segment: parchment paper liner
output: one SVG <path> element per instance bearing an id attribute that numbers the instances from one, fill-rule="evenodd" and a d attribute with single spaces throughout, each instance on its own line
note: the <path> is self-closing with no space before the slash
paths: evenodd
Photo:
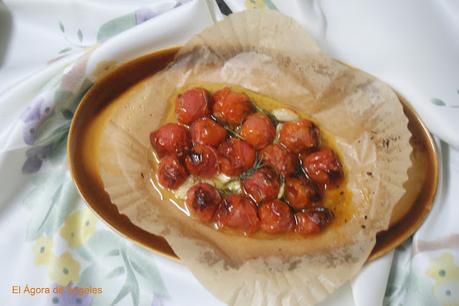
<path id="1" fill-rule="evenodd" d="M 192 38 L 180 51 L 175 62 L 164 71 L 142 82 L 122 97 L 125 102 L 114 114 L 104 130 L 100 157 L 100 171 L 106 190 L 121 213 L 127 215 L 134 224 L 154 234 L 164 236 L 181 260 L 210 291 L 223 301 L 232 305 L 313 305 L 357 274 L 374 246 L 376 233 L 387 228 L 393 207 L 405 191 L 403 187 L 410 164 L 409 132 L 407 122 L 396 94 L 385 84 L 364 73 L 341 64 L 324 55 L 307 33 L 293 20 L 276 12 L 254 10 L 235 14 Z M 260 240 L 238 236 L 225 235 L 187 217 L 168 201 L 162 200 L 160 195 L 149 182 L 151 147 L 149 143 L 149 133 L 158 127 L 167 106 L 167 100 L 177 87 L 196 82 L 208 82 L 237 84 L 274 98 L 299 111 L 313 117 L 321 127 L 334 135 L 349 176 L 348 185 L 353 194 L 354 217 L 345 224 L 316 236 L 299 240 Z"/>

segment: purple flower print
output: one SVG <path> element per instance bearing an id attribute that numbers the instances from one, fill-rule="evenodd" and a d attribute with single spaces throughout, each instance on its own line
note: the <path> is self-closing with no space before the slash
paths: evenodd
<path id="1" fill-rule="evenodd" d="M 53 114 L 53 107 L 52 102 L 47 102 L 44 98 L 39 98 L 34 100 L 21 116 L 22 120 L 25 124 L 23 131 L 23 139 L 26 144 L 31 145 L 35 142 L 38 128 L 42 125 L 41 124 Z"/>
<path id="2" fill-rule="evenodd" d="M 35 172 L 39 171 L 42 165 L 43 160 L 35 156 L 27 158 L 23 165 L 22 169 L 22 173 L 25 174 L 35 173 Z"/>
<path id="3" fill-rule="evenodd" d="M 24 142 L 28 145 L 32 145 L 35 142 L 38 128 L 40 127 L 41 123 L 38 119 L 37 121 L 31 121 L 26 123 L 23 129 L 23 138 Z"/>
<path id="4" fill-rule="evenodd" d="M 33 101 L 31 106 L 28 107 L 21 116 L 21 118 L 25 123 L 39 120 L 40 116 L 40 108 L 41 104 L 43 101 L 42 97 L 41 99 Z"/>
<path id="5" fill-rule="evenodd" d="M 74 288 L 71 283 L 66 287 L 61 287 L 57 284 L 52 287 L 55 288 L 62 288 L 62 293 L 59 294 L 53 293 L 50 296 L 50 300 L 49 305 L 68 306 L 90 306 L 92 302 L 93 295 L 89 294 L 84 294 L 82 295 L 76 292 L 69 290 L 69 288 Z"/>
<path id="6" fill-rule="evenodd" d="M 140 24 L 149 20 L 157 15 L 157 13 L 152 10 L 148 8 L 139 8 L 134 12 L 136 24 Z"/>
<path id="7" fill-rule="evenodd" d="M 31 105 L 27 108 L 21 116 L 22 119 L 25 123 L 35 121 L 47 119 L 53 112 L 53 108 L 52 101 L 47 101 L 42 97 L 40 97 L 32 101 Z"/>
<path id="8" fill-rule="evenodd" d="M 28 174 L 37 172 L 41 167 L 44 159 L 45 159 L 51 154 L 53 147 L 52 143 L 51 145 L 39 146 L 31 148 L 26 151 L 26 160 L 23 165 L 22 169 L 22 173 L 24 174 Z"/>

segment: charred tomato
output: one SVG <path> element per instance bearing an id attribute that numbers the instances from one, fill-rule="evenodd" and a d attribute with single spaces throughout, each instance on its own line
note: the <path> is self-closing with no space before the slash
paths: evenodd
<path id="1" fill-rule="evenodd" d="M 320 199 L 320 195 L 314 185 L 309 182 L 303 177 L 296 178 L 292 177 L 288 177 L 285 181 L 285 190 L 284 195 L 289 205 L 296 209 L 301 209 L 312 206 L 316 202 Z"/>
<path id="2" fill-rule="evenodd" d="M 267 167 L 262 168 L 258 169 L 252 174 L 248 177 L 242 180 L 242 186 L 244 191 L 254 200 L 258 203 L 265 201 L 276 199 L 278 195 L 280 187 L 278 175 L 274 171 Z"/>
<path id="3" fill-rule="evenodd" d="M 179 159 L 176 155 L 168 155 L 161 159 L 159 164 L 158 171 L 158 179 L 161 185 L 166 188 L 172 189 L 176 189 L 182 185 L 189 175 Z"/>
<path id="4" fill-rule="evenodd" d="M 298 164 L 298 160 L 296 156 L 288 151 L 286 148 L 279 144 L 271 144 L 266 147 L 261 151 L 260 155 L 261 161 L 265 164 L 269 165 L 275 169 L 279 174 L 286 176 L 293 174 L 296 170 L 297 164 Z"/>
<path id="5" fill-rule="evenodd" d="M 211 177 L 215 175 L 218 171 L 218 159 L 217 152 L 214 148 L 210 146 L 197 144 L 191 150 L 189 154 L 185 158 L 185 163 L 186 167 L 190 174 L 202 177 Z"/>
<path id="6" fill-rule="evenodd" d="M 309 177 L 313 181 L 318 184 L 325 185 L 332 185 L 338 182 L 343 175 L 343 172 L 341 164 L 337 155 L 334 151 L 328 148 L 323 148 L 309 154 L 304 154 L 301 156 L 302 166 Z"/>
<path id="7" fill-rule="evenodd" d="M 202 221 L 207 222 L 211 222 L 217 210 L 222 199 L 217 189 L 214 187 L 206 183 L 198 183 L 190 188 L 187 193 L 186 203 L 192 214 Z"/>
<path id="8" fill-rule="evenodd" d="M 333 218 L 333 213 L 328 209 L 324 207 L 318 207 L 304 211 L 300 211 L 295 214 L 296 221 L 296 225 L 295 232 L 304 235 L 318 234 L 326 225 L 330 223 Z"/>

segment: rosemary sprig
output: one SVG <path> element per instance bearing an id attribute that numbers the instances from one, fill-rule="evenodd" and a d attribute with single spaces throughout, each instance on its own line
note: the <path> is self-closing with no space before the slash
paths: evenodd
<path id="1" fill-rule="evenodd" d="M 257 111 L 262 113 L 266 115 L 271 121 L 273 124 L 275 128 L 280 122 L 272 113 L 265 110 L 256 105 L 255 106 L 255 107 Z"/>
<path id="2" fill-rule="evenodd" d="M 247 178 L 253 174 L 254 172 L 260 168 L 264 167 L 265 165 L 259 157 L 258 153 L 255 161 L 252 167 L 240 175 L 240 180 L 243 180 Z"/>
<path id="3" fill-rule="evenodd" d="M 244 138 L 240 135 L 228 127 L 226 126 L 224 126 L 224 127 L 230 135 L 231 136 L 237 138 L 241 140 L 244 140 Z"/>

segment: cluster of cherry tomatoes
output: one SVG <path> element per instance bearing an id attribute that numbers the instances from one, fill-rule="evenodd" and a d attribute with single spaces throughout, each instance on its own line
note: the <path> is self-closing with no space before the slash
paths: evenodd
<path id="1" fill-rule="evenodd" d="M 280 234 L 293 231 L 305 235 L 320 232 L 322 228 L 332 220 L 334 214 L 320 204 L 323 190 L 337 183 L 343 176 L 342 167 L 336 154 L 330 148 L 319 148 L 320 131 L 311 121 L 305 119 L 283 123 L 278 136 L 278 143 L 273 143 L 276 136 L 276 121 L 272 120 L 265 112 L 259 111 L 244 93 L 225 88 L 218 91 L 212 95 L 204 89 L 196 87 L 177 95 L 175 109 L 178 123 L 168 123 L 151 133 L 150 141 L 160 160 L 157 175 L 159 183 L 164 187 L 173 190 L 179 188 L 190 175 L 206 179 L 215 177 L 220 172 L 229 177 L 241 177 L 241 193 L 225 194 L 210 184 L 202 182 L 196 184 L 187 190 L 186 203 L 193 216 L 204 222 L 215 222 L 220 229 L 226 227 L 247 234 L 251 234 L 259 230 L 272 234 Z M 279 196 L 283 181 L 283 194 Z"/>

